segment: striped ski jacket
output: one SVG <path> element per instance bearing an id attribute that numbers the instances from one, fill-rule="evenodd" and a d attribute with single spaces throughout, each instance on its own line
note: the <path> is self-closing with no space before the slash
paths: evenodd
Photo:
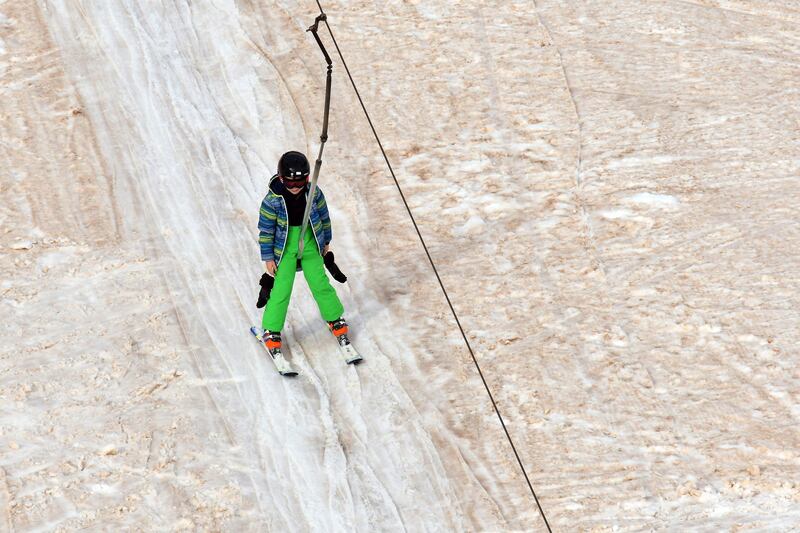
<path id="1" fill-rule="evenodd" d="M 271 178 L 268 192 L 261 204 L 258 224 L 261 259 L 266 262 L 272 260 L 279 264 L 284 251 L 288 234 L 288 214 L 285 202 L 281 194 L 286 189 L 276 175 Z M 321 189 L 317 186 L 309 217 L 309 226 L 312 230 L 320 254 L 332 239 L 331 223 L 325 199 Z M 305 191 L 307 201 L 309 191 Z"/>

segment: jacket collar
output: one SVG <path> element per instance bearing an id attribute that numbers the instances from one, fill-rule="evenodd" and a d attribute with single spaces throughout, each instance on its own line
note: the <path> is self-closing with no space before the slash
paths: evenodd
<path id="1" fill-rule="evenodd" d="M 269 190 L 278 195 L 282 195 L 287 190 L 279 178 L 277 174 L 272 176 L 272 177 L 269 183 Z"/>

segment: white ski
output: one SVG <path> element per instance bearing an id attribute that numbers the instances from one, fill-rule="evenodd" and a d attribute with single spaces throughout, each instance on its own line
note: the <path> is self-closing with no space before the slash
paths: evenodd
<path id="1" fill-rule="evenodd" d="M 283 376 L 290 377 L 297 376 L 297 371 L 295 371 L 287 360 L 279 352 L 274 358 L 267 349 L 264 343 L 263 335 L 265 330 L 251 325 L 250 331 L 255 337 L 267 353 L 269 357 L 273 362 L 278 372 Z"/>
<path id="2" fill-rule="evenodd" d="M 347 339 L 346 343 L 339 344 L 340 351 L 345 360 L 347 364 L 356 364 L 360 363 L 363 359 L 357 350 L 353 347 L 351 343 Z"/>

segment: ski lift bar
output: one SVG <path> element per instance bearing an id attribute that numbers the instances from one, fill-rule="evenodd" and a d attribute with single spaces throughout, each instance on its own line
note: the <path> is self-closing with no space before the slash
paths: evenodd
<path id="1" fill-rule="evenodd" d="M 326 21 L 328 17 L 324 13 L 317 16 L 313 25 L 306 30 L 312 33 L 323 53 L 327 63 L 330 68 L 332 66 L 332 62 L 325 48 L 318 35 L 318 26 L 321 21 Z"/>
<path id="2" fill-rule="evenodd" d="M 298 268 L 303 254 L 305 232 L 308 224 L 311 208 L 322 163 L 322 156 L 325 143 L 328 138 L 328 129 L 330 102 L 332 79 L 332 63 L 331 59 L 318 35 L 318 29 L 319 23 L 327 20 L 327 16 L 323 13 L 316 17 L 314 24 L 306 30 L 312 33 L 324 56 L 327 64 L 327 69 L 325 99 L 323 123 L 320 139 L 321 143 L 318 156 L 315 162 L 313 175 L 309 186 L 308 199 L 304 213 L 299 245 L 298 252 Z"/>

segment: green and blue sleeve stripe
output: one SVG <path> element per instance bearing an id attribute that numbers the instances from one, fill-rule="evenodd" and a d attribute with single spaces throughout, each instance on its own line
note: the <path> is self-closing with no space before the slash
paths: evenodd
<path id="1" fill-rule="evenodd" d="M 324 241 L 323 246 L 329 243 L 332 239 L 332 228 L 329 213 L 324 195 L 321 189 L 317 189 L 318 193 L 316 201 L 316 207 L 320 217 L 321 227 L 324 237 Z"/>
<path id="2" fill-rule="evenodd" d="M 265 197 L 261 204 L 258 224 L 259 234 L 259 242 L 261 257 L 262 261 L 274 261 L 275 259 L 273 250 L 274 246 L 275 233 L 277 220 L 277 214 Z"/>

